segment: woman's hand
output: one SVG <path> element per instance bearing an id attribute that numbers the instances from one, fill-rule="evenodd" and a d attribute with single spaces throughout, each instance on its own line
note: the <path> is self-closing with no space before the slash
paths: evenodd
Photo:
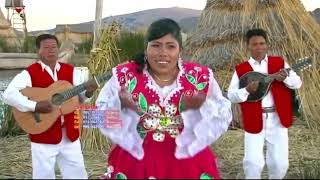
<path id="1" fill-rule="evenodd" d="M 127 108 L 131 109 L 136 112 L 140 111 L 139 110 L 138 105 L 134 103 L 134 102 L 131 97 L 131 96 L 128 92 L 126 87 L 124 86 L 122 86 L 120 92 L 119 91 L 119 96 L 121 103 L 121 108 Z"/>
<path id="2" fill-rule="evenodd" d="M 199 109 L 202 105 L 206 99 L 206 95 L 203 93 L 198 93 L 190 97 L 185 97 L 187 96 L 183 95 L 182 100 L 183 109 L 185 110 L 194 109 Z"/>

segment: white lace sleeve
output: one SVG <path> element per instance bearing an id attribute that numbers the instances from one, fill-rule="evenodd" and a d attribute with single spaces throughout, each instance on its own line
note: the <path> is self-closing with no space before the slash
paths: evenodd
<path id="1" fill-rule="evenodd" d="M 188 110 L 182 113 L 181 114 L 184 124 L 184 128 L 180 135 L 176 139 L 176 143 L 177 145 L 175 154 L 176 158 L 180 159 L 185 158 L 192 157 L 205 148 L 210 145 L 214 142 L 225 132 L 226 132 L 232 119 L 231 102 L 223 96 L 218 84 L 214 78 L 211 70 L 210 73 L 210 80 L 207 98 L 203 105 L 199 109 L 195 110 Z"/>
<path id="2" fill-rule="evenodd" d="M 121 107 L 120 100 L 118 94 L 120 88 L 118 82 L 114 76 L 104 85 L 104 86 L 101 90 L 98 97 L 96 101 L 96 105 L 99 110 L 105 110 L 109 108 L 119 110 L 120 112 L 120 119 L 122 120 L 122 124 L 121 128 L 100 128 L 101 133 L 108 137 L 113 143 L 117 144 L 124 149 L 130 153 L 131 155 L 140 160 L 144 157 L 144 152 L 142 146 L 143 141 L 140 137 L 136 129 L 137 125 L 139 121 L 139 117 L 137 113 L 129 109 L 122 109 L 121 111 Z"/>

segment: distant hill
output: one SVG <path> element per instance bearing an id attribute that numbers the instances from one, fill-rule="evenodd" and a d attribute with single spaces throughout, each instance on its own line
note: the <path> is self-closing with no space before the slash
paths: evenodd
<path id="1" fill-rule="evenodd" d="M 311 15 L 315 18 L 318 23 L 320 23 L 320 8 L 315 9 L 312 13 L 311 11 Z"/>
<path id="2" fill-rule="evenodd" d="M 130 30 L 134 30 L 140 28 L 146 28 L 154 21 L 161 18 L 170 18 L 174 20 L 179 23 L 184 31 L 187 32 L 191 29 L 196 25 L 194 20 L 198 18 L 201 14 L 201 10 L 188 9 L 186 8 L 173 7 L 171 8 L 160 8 L 141 11 L 133 13 L 115 16 L 107 17 L 102 19 L 102 26 L 106 26 L 114 20 L 118 21 L 122 26 L 124 28 Z M 78 24 L 72 24 L 68 26 L 72 32 L 93 32 L 93 27 L 94 21 L 89 21 L 91 22 L 86 22 Z M 52 33 L 56 32 L 60 32 L 64 29 L 65 25 L 57 25 L 55 29 L 37 31 L 29 32 L 32 34 L 38 34 L 43 32 Z"/>
<path id="3" fill-rule="evenodd" d="M 178 22 L 186 18 L 197 17 L 201 16 L 201 10 L 197 10 L 182 8 L 174 7 L 172 8 L 162 8 L 147 10 L 129 14 L 112 17 L 104 18 L 103 20 L 103 24 L 106 25 L 110 23 L 114 19 L 121 23 L 123 27 L 127 28 L 128 29 L 134 29 L 142 27 L 146 27 L 148 26 L 154 21 L 161 18 L 170 18 Z"/>
<path id="4" fill-rule="evenodd" d="M 133 30 L 140 28 L 146 28 L 154 21 L 161 18 L 169 18 L 173 19 L 178 22 L 184 32 L 188 33 L 196 28 L 198 22 L 202 11 L 200 10 L 189 9 L 185 8 L 173 7 L 171 8 L 160 8 L 141 11 L 133 13 L 103 18 L 102 21 L 103 26 L 106 26 L 112 22 L 112 20 L 117 20 L 121 24 L 124 29 Z M 76 24 L 68 24 L 68 29 L 69 27 L 71 32 L 93 32 L 93 21 L 89 21 L 91 22 L 87 22 Z M 35 35 L 43 32 L 50 33 L 60 32 L 64 30 L 66 25 L 57 25 L 56 28 L 47 30 L 35 31 L 29 33 Z M 320 24 L 320 8 L 316 8 L 313 12 L 309 12 Z"/>

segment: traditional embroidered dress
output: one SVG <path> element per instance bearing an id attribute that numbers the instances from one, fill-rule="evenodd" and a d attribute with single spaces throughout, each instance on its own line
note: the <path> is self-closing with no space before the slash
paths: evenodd
<path id="1" fill-rule="evenodd" d="M 226 131 L 232 118 L 231 108 L 231 104 L 227 99 L 223 97 L 220 89 L 213 76 L 212 72 L 209 68 L 193 63 L 183 61 L 179 61 L 179 73 L 176 81 L 171 85 L 160 88 L 149 74 L 146 67 L 141 74 L 136 71 L 137 65 L 132 62 L 117 66 L 113 70 L 113 76 L 106 84 L 101 91 L 96 103 L 99 109 L 121 109 L 118 94 L 121 86 L 126 85 L 132 98 L 139 106 L 142 112 L 139 114 L 126 108 L 121 110 L 120 117 L 123 122 L 122 128 L 101 128 L 101 132 L 112 140 L 116 145 L 109 154 L 108 163 L 109 167 L 105 177 L 112 178 L 195 178 L 220 178 L 217 166 L 216 158 L 209 146 L 216 140 Z M 184 111 L 181 101 L 182 95 L 191 96 L 200 92 L 204 92 L 207 96 L 206 100 L 200 109 Z"/>

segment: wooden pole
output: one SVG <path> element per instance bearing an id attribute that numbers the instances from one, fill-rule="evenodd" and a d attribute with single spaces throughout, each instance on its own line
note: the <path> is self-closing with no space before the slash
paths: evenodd
<path id="1" fill-rule="evenodd" d="M 100 39 L 101 21 L 102 17 L 103 1 L 104 0 L 96 0 L 96 11 L 95 16 L 94 31 L 93 48 L 96 48 L 98 46 Z"/>

